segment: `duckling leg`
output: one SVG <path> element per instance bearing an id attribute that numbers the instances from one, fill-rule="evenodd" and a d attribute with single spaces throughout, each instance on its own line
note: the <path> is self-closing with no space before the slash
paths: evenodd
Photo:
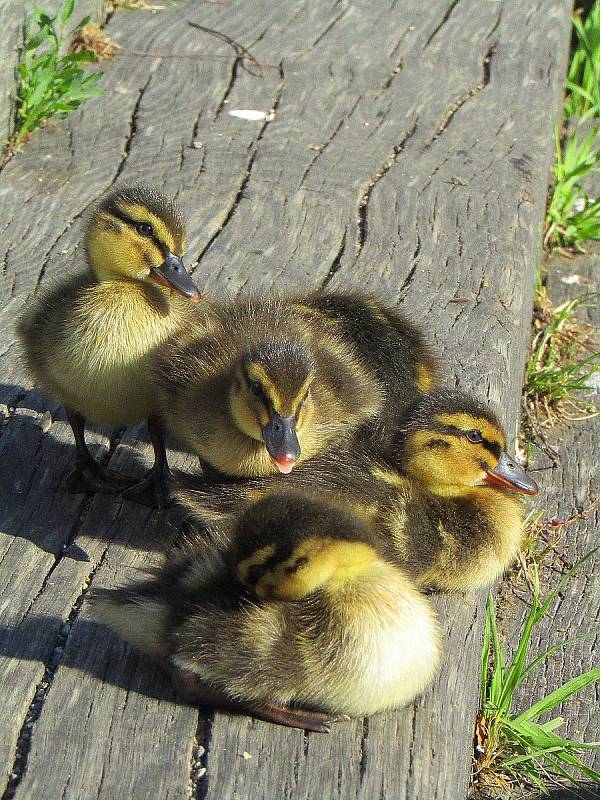
<path id="1" fill-rule="evenodd" d="M 206 686 L 193 672 L 177 668 L 171 670 L 172 679 L 176 689 L 188 699 L 196 704 L 250 716 L 284 726 L 315 732 L 329 733 L 332 724 L 346 718 L 345 716 L 297 708 L 289 708 L 274 704 L 262 704 L 233 699 L 215 687 Z"/>
<path id="2" fill-rule="evenodd" d="M 168 464 L 165 441 L 165 430 L 161 419 L 156 416 L 150 416 L 147 421 L 148 429 L 154 452 L 154 465 L 143 480 L 127 489 L 122 495 L 125 499 L 159 509 L 167 507 L 171 503 L 170 483 L 172 479 L 172 474 Z"/>
<path id="3" fill-rule="evenodd" d="M 112 494 L 117 493 L 132 485 L 133 479 L 104 467 L 95 460 L 89 451 L 85 439 L 85 418 L 77 412 L 66 408 L 66 416 L 74 434 L 76 449 L 76 463 L 74 468 L 67 477 L 66 482 L 68 491 L 72 493 L 105 493 Z"/>

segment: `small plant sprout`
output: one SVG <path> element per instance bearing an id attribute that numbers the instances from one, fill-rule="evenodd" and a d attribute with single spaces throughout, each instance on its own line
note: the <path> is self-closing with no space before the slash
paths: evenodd
<path id="1" fill-rule="evenodd" d="M 86 74 L 80 64 L 94 60 L 94 53 L 89 51 L 62 53 L 66 41 L 70 41 L 73 34 L 83 28 L 89 21 L 89 17 L 83 18 L 67 36 L 65 29 L 74 12 L 76 0 L 65 0 L 55 17 L 49 14 L 37 5 L 33 6 L 26 33 L 22 59 L 18 67 L 19 84 L 17 94 L 17 106 L 15 132 L 8 144 L 7 150 L 9 154 L 21 149 L 33 131 L 41 127 L 54 115 L 65 116 L 76 109 L 87 100 L 102 93 L 103 89 L 96 85 L 102 76 L 101 72 Z"/>
<path id="2" fill-rule="evenodd" d="M 475 754 L 475 783 L 482 789 L 505 792 L 511 784 L 524 782 L 535 785 L 543 794 L 548 792 L 548 784 L 561 782 L 579 783 L 581 776 L 600 784 L 600 774 L 587 766 L 580 758 L 580 753 L 600 747 L 600 742 L 584 743 L 561 737 L 556 731 L 565 722 L 560 715 L 543 722 L 540 718 L 587 686 L 600 680 L 600 668 L 593 669 L 570 680 L 525 710 L 517 713 L 513 708 L 517 690 L 530 673 L 556 652 L 586 638 L 599 635 L 600 631 L 594 630 L 552 645 L 543 653 L 528 661 L 528 650 L 534 626 L 541 620 L 574 573 L 600 550 L 595 548 L 566 572 L 552 592 L 541 600 L 537 564 L 533 563 L 533 595 L 532 604 L 524 622 L 517 648 L 509 664 L 498 634 L 493 597 L 488 595 L 485 630 L 481 664 L 482 691 L 481 696 L 481 710 L 477 720 Z"/>

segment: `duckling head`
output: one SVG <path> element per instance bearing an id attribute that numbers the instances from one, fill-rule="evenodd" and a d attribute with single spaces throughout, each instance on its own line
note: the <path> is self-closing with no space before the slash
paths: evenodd
<path id="1" fill-rule="evenodd" d="M 314 414 L 314 400 L 310 389 L 315 378 L 315 364 L 309 353 L 303 345 L 294 341 L 280 340 L 267 342 L 245 353 L 235 368 L 229 398 L 231 413 L 236 426 L 247 436 L 263 442 L 272 461 L 282 473 L 290 473 L 301 452 L 300 440 L 309 427 Z"/>
<path id="2" fill-rule="evenodd" d="M 89 263 L 99 281 L 128 280 L 155 283 L 175 291 L 194 301 L 199 301 L 200 295 L 197 288 L 186 271 L 182 258 L 185 247 L 185 232 L 183 219 L 176 204 L 153 189 L 143 185 L 119 188 L 105 196 L 96 207 L 87 228 L 85 242 Z"/>
<path id="3" fill-rule="evenodd" d="M 444 390 L 425 395 L 418 400 L 407 413 L 402 431 L 403 437 L 398 457 L 408 475 L 436 494 L 451 496 L 466 494 L 474 487 L 495 486 L 531 495 L 538 494 L 538 485 L 506 452 L 506 438 L 502 427 L 494 413 L 485 405 L 459 392 Z"/>
<path id="4" fill-rule="evenodd" d="M 334 590 L 346 581 L 359 578 L 380 558 L 373 544 L 373 536 L 366 522 L 348 510 L 293 491 L 276 491 L 259 500 L 245 511 L 237 522 L 236 535 L 235 570 L 239 581 L 259 597 L 287 600 L 296 600 L 326 585 Z"/>

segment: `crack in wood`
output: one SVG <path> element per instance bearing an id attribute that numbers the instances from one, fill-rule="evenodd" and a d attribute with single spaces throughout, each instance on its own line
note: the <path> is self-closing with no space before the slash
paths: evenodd
<path id="1" fill-rule="evenodd" d="M 368 204 L 374 188 L 387 173 L 395 162 L 398 156 L 404 149 L 406 144 L 416 131 L 418 122 L 418 117 L 416 117 L 411 128 L 406 133 L 402 140 L 393 147 L 392 151 L 386 160 L 376 173 L 369 183 L 361 198 L 358 207 L 356 254 L 356 260 L 358 259 L 366 241 L 368 234 Z"/>
<path id="2" fill-rule="evenodd" d="M 208 769 L 210 744 L 212 739 L 212 730 L 214 715 L 211 711 L 204 716 L 200 711 L 190 759 L 189 776 L 189 800 L 205 800 L 209 787 Z"/>
<path id="3" fill-rule="evenodd" d="M 216 121 L 220 116 L 224 106 L 227 102 L 230 94 L 236 82 L 238 73 L 238 67 L 240 63 L 240 58 L 236 56 L 233 60 L 231 67 L 229 79 L 221 100 L 218 105 L 213 116 L 213 121 Z M 196 136 L 199 122 L 201 114 L 201 112 L 194 128 L 193 140 Z"/>
<path id="4" fill-rule="evenodd" d="M 258 146 L 267 128 L 278 108 L 281 100 L 285 83 L 285 79 L 283 67 L 283 63 L 281 61 L 278 66 L 279 71 L 280 81 L 277 87 L 271 110 L 271 115 L 263 123 L 251 148 L 251 152 L 246 167 L 244 174 L 232 202 L 229 207 L 222 222 L 203 248 L 197 258 L 193 263 L 192 272 L 197 268 L 205 255 L 210 249 L 216 240 L 222 233 L 229 224 L 243 197 L 251 175 L 255 159 L 258 152 Z"/>
<path id="5" fill-rule="evenodd" d="M 306 168 L 300 180 L 299 185 L 301 186 L 314 165 L 321 157 L 328 148 L 344 125 L 351 117 L 362 99 L 362 96 L 359 96 L 348 113 L 344 114 L 336 127 L 330 136 L 323 145 L 320 145 L 315 155 Z"/>
<path id="6" fill-rule="evenodd" d="M 18 736 L 15 751 L 15 756 L 6 788 L 0 800 L 12 800 L 21 782 L 27 771 L 28 759 L 31 750 L 35 726 L 41 714 L 46 700 L 53 683 L 56 672 L 62 661 L 65 649 L 73 624 L 78 616 L 95 574 L 102 565 L 108 551 L 108 542 L 107 547 L 96 565 L 87 578 L 80 593 L 63 623 L 52 647 L 48 658 L 42 662 L 44 666 L 44 673 L 41 681 L 37 684 Z M 51 569 L 56 566 L 56 562 Z"/>
<path id="7" fill-rule="evenodd" d="M 492 59 L 495 53 L 496 43 L 494 42 L 487 51 L 482 61 L 482 79 L 476 84 L 468 89 L 466 93 L 459 98 L 455 103 L 451 104 L 438 126 L 434 135 L 429 142 L 423 146 L 422 151 L 423 152 L 430 148 L 435 141 L 447 130 L 458 111 L 472 98 L 476 95 L 490 83 L 491 77 L 491 65 Z"/>
<path id="8" fill-rule="evenodd" d="M 347 13 L 350 7 L 346 7 L 321 31 L 317 37 L 310 46 L 312 50 L 320 42 Z"/>
<path id="9" fill-rule="evenodd" d="M 382 85 L 382 89 L 385 90 L 389 89 L 394 80 L 397 76 L 402 70 L 403 66 L 403 58 L 400 58 Z"/>
<path id="10" fill-rule="evenodd" d="M 149 86 L 153 73 L 151 73 L 143 87 L 139 91 L 138 97 L 133 108 L 129 123 L 129 129 L 126 138 L 122 156 L 114 176 L 112 180 L 111 185 L 115 184 L 122 172 L 128 159 L 134 138 L 137 132 L 137 118 L 141 102 L 145 92 Z"/>
<path id="11" fill-rule="evenodd" d="M 418 259 L 421 249 L 421 240 L 418 228 L 415 222 L 415 230 L 417 242 L 412 258 L 412 266 L 407 276 L 404 280 L 400 288 L 400 294 L 404 293 L 413 279 L 418 265 Z"/>
<path id="12" fill-rule="evenodd" d="M 344 253 L 346 248 L 347 228 L 345 228 L 342 237 L 340 247 L 329 269 L 327 274 L 319 286 L 322 290 L 326 288 L 335 274 L 339 271 Z"/>
<path id="13" fill-rule="evenodd" d="M 422 50 L 426 50 L 438 33 L 446 23 L 452 14 L 454 10 L 460 1 L 461 0 L 453 0 L 439 24 L 436 27 L 428 38 Z"/>
<path id="14" fill-rule="evenodd" d="M 367 769 L 368 763 L 368 757 L 366 745 L 369 734 L 369 718 L 365 717 L 363 720 L 362 729 L 362 733 L 360 745 L 359 774 L 359 780 L 361 785 L 363 784 Z"/>

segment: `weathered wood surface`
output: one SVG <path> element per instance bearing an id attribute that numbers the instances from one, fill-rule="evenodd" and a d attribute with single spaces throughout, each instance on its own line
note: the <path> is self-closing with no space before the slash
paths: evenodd
<path id="1" fill-rule="evenodd" d="M 531 464 L 542 486 L 539 508 L 544 511 L 544 519 L 561 521 L 570 520 L 557 547 L 564 560 L 549 556 L 542 564 L 542 586 L 547 592 L 558 581 L 567 564 L 573 564 L 600 544 L 600 417 L 595 417 L 546 432 L 548 444 L 558 452 L 555 466 L 545 454 L 538 453 Z M 599 666 L 598 634 L 600 627 L 600 553 L 584 565 L 570 581 L 548 614 L 534 629 L 530 649 L 531 657 L 572 636 L 591 635 L 552 655 L 527 681 L 517 699 L 518 708 L 526 708 L 571 678 Z M 579 319 L 600 329 L 600 306 L 593 294 L 600 291 L 600 247 L 594 244 L 592 254 L 573 259 L 555 256 L 546 263 L 548 292 L 554 304 L 592 293 L 590 304 L 580 309 Z M 588 687 L 552 712 L 552 717 L 563 716 L 565 723 L 557 732 L 576 741 L 600 741 L 600 687 L 596 684 Z M 576 789 L 581 800 L 597 800 L 600 796 L 600 786 Z M 582 760 L 590 767 L 600 771 L 600 750 L 583 753 Z M 517 612 L 507 617 L 509 635 L 520 628 L 521 618 Z M 567 790 L 558 790 L 556 800 L 568 800 L 571 796 Z M 600 403 L 600 389 L 590 392 L 590 399 Z M 514 613 L 524 607 L 511 604 Z M 508 584 L 502 594 L 509 600 Z M 572 280 L 575 275 L 577 283 L 565 283 L 563 279 Z M 586 518 L 574 519 L 579 511 Z"/>
<path id="2" fill-rule="evenodd" d="M 469 779 L 472 728 L 476 710 L 482 605 L 480 598 L 435 601 L 448 631 L 446 664 L 435 686 L 413 708 L 339 726 L 326 738 L 221 714 L 207 716 L 175 702 L 165 678 L 94 624 L 84 598 L 86 587 L 124 581 L 132 569 L 152 562 L 177 521 L 112 499 L 71 497 L 60 488 L 73 452 L 63 415 L 29 386 L 19 365 L 12 323 L 20 308 L 77 254 L 85 211 L 98 194 L 118 181 L 149 180 L 176 194 L 189 212 L 189 261 L 207 294 L 320 286 L 365 286 L 414 311 L 446 355 L 449 374 L 501 404 L 509 431 L 515 432 L 547 180 L 552 157 L 552 112 L 558 105 L 569 37 L 569 0 L 544 0 L 534 5 L 474 0 L 424 2 L 271 2 L 204 4 L 183 0 L 157 14 L 117 12 L 106 27 L 123 48 L 116 62 L 105 66 L 107 92 L 62 124 L 47 126 L 0 174 L 1 245 L 3 258 L 0 360 L 5 422 L 0 440 L 2 643 L 3 724 L 0 735 L 0 763 L 8 797 L 26 800 L 171 797 L 250 798 L 465 798 Z M 122 438 L 96 434 L 98 451 L 129 470 L 149 453 L 132 431 Z M 261 73 L 232 59 L 231 47 L 187 25 L 188 19 L 223 32 L 249 48 L 263 65 Z M 275 111 L 272 121 L 248 122 L 227 115 L 235 107 Z"/>

